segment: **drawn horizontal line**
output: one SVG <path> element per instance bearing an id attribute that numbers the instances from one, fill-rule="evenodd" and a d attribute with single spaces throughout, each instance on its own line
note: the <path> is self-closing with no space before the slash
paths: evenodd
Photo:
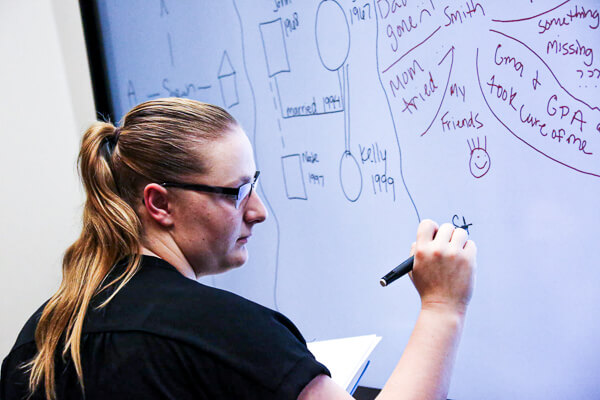
<path id="1" fill-rule="evenodd" d="M 319 112 L 308 114 L 304 114 L 288 116 L 283 116 L 282 114 L 282 118 L 286 119 L 293 118 L 302 117 L 306 117 L 322 115 L 333 114 L 345 111 L 342 109 L 340 110 L 325 112 Z"/>

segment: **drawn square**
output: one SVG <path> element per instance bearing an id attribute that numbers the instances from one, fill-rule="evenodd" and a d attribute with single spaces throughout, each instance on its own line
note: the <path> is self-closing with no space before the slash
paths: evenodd
<path id="1" fill-rule="evenodd" d="M 307 195 L 303 177 L 301 158 L 299 154 L 293 154 L 282 157 L 282 164 L 286 194 L 289 199 L 298 199 L 307 200 Z"/>
<path id="2" fill-rule="evenodd" d="M 226 108 L 230 108 L 240 103 L 237 91 L 236 76 L 237 74 L 233 73 L 227 76 L 219 77 L 219 81 L 221 92 L 222 97 Z"/>
<path id="3" fill-rule="evenodd" d="M 275 20 L 259 24 L 260 31 L 267 64 L 269 77 L 272 77 L 282 72 L 289 72 L 290 68 L 286 48 L 281 18 Z"/>

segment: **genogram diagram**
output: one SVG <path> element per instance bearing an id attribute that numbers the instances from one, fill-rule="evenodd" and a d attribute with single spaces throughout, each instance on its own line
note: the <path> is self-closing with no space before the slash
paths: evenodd
<path id="1" fill-rule="evenodd" d="M 331 174 L 307 174 L 305 168 L 319 161 L 319 155 L 287 150 L 284 133 L 290 124 L 305 118 L 319 119 L 342 115 L 344 143 L 337 166 L 339 187 L 346 201 L 353 203 L 365 196 L 370 183 L 381 192 L 391 187 L 396 199 L 396 187 L 404 190 L 418 219 L 419 212 L 405 178 L 407 173 L 415 175 L 414 162 L 408 171 L 403 163 L 403 153 L 425 141 L 443 140 L 446 146 L 456 146 L 455 157 L 460 157 L 462 175 L 477 181 L 489 180 L 501 163 L 492 162 L 498 135 L 510 135 L 532 150 L 534 157 L 542 156 L 573 171 L 599 177 L 600 116 L 594 92 L 598 84 L 596 79 L 598 11 L 571 1 L 565 1 L 552 5 L 536 2 L 518 11 L 527 15 L 509 15 L 508 11 L 484 1 L 444 2 L 431 0 L 411 1 L 379 0 L 348 8 L 348 1 L 322 0 L 315 7 L 314 14 L 305 9 L 297 14 L 299 25 L 314 23 L 314 45 L 302 51 L 316 53 L 321 68 L 332 74 L 326 78 L 329 92 L 314 97 L 299 71 L 306 68 L 316 70 L 315 63 L 294 63 L 291 56 L 299 49 L 288 44 L 288 22 L 283 18 L 268 19 L 259 24 L 262 44 L 278 127 L 282 135 L 281 168 L 283 172 L 286 198 L 291 201 L 312 199 L 309 193 L 310 184 L 324 184 Z M 368 40 L 374 48 L 377 68 L 375 72 L 385 99 L 397 144 L 398 163 L 394 165 L 399 180 L 390 175 L 387 164 L 392 149 L 380 146 L 376 139 L 370 145 L 354 144 L 351 130 L 353 116 L 361 118 L 361 109 L 351 105 L 365 102 L 365 98 L 351 99 L 350 91 L 356 75 L 364 72 L 364 65 L 351 64 L 352 52 L 357 52 L 356 23 L 374 27 Z M 384 163 L 384 173 L 369 176 L 365 171 L 365 163 Z M 331 92 L 331 80 L 337 83 L 336 92 Z M 581 24 L 578 30 L 569 29 L 570 24 Z M 564 59 L 574 60 L 572 65 L 565 64 Z M 468 37 L 474 40 L 468 41 L 454 39 Z M 365 36 L 359 40 L 364 47 Z"/>
<path id="2" fill-rule="evenodd" d="M 506 287 L 519 283 L 505 277 L 506 267 L 492 254 L 503 237 L 523 244 L 516 257 L 541 277 L 547 268 L 557 268 L 552 259 L 571 260 L 586 274 L 585 257 L 595 249 L 569 240 L 574 237 L 536 228 L 545 225 L 570 230 L 572 221 L 599 219 L 593 198 L 600 174 L 599 51 L 600 16 L 598 3 L 591 0 L 509 0 L 500 3 L 489 0 L 343 0 L 243 2 L 232 0 L 215 7 L 202 2 L 185 3 L 155 0 L 145 9 L 119 21 L 119 36 L 133 35 L 133 46 L 127 49 L 127 63 L 136 66 L 123 73 L 118 88 L 126 105 L 165 96 L 189 97 L 223 106 L 238 120 L 250 138 L 261 177 L 257 191 L 270 215 L 248 244 L 249 260 L 244 268 L 212 278 L 214 284 L 286 313 L 310 337 L 338 337 L 364 329 L 364 321 L 353 318 L 359 314 L 374 317 L 373 328 L 388 338 L 404 334 L 380 317 L 399 311 L 395 304 L 410 305 L 415 293 L 397 286 L 382 294 L 378 285 L 379 271 L 386 272 L 404 257 L 402 245 L 410 244 L 421 216 L 465 227 L 481 247 L 484 267 L 477 302 L 496 304 L 488 293 L 515 294 L 505 301 L 529 302 Z M 493 340 L 493 323 L 509 324 L 520 317 L 526 328 L 534 316 L 527 308 L 511 309 L 510 315 L 478 313 L 472 325 L 486 334 L 467 341 L 465 358 L 477 361 L 481 351 L 506 351 Z M 545 299 L 554 282 L 539 281 L 525 294 Z M 394 360 L 385 355 L 373 365 L 380 377 Z M 544 366 L 532 349 L 528 349 L 532 367 Z M 458 381 L 462 387 L 473 387 L 470 377 Z M 122 8 L 125 2 L 105 2 Z"/>
<path id="3" fill-rule="evenodd" d="M 288 204 L 309 203 L 315 208 L 328 208 L 330 203 L 360 207 L 369 203 L 393 212 L 402 207 L 421 220 L 414 191 L 421 191 L 423 171 L 429 172 L 428 156 L 442 148 L 460 163 L 460 174 L 474 182 L 490 181 L 498 168 L 504 168 L 497 154 L 501 135 L 509 138 L 535 156 L 591 177 L 600 177 L 600 112 L 596 94 L 600 81 L 598 33 L 600 24 L 598 9 L 591 2 L 557 1 L 551 4 L 535 0 L 510 10 L 488 1 L 382 0 L 367 1 L 323 0 L 311 4 L 277 1 L 274 7 L 244 5 L 240 14 L 236 0 L 229 3 L 237 15 L 222 15 L 221 29 L 229 35 L 211 40 L 210 63 L 202 56 L 194 67 L 209 74 L 181 74 L 181 67 L 190 64 L 181 30 L 175 29 L 174 10 L 180 6 L 166 0 L 154 2 L 156 40 L 152 45 L 160 49 L 162 69 L 144 82 L 133 73 L 122 88 L 131 106 L 143 100 L 169 96 L 188 97 L 216 103 L 249 122 L 244 125 L 254 140 L 268 134 L 256 127 L 264 120 L 273 119 L 276 128 L 266 156 L 256 162 L 281 174 L 283 185 L 277 188 L 287 204 L 271 203 L 276 192 L 260 190 L 275 221 Z M 268 96 L 256 96 L 263 86 Z"/>
<path id="4" fill-rule="evenodd" d="M 600 110 L 596 94 L 600 80 L 600 65 L 598 51 L 599 11 L 593 2 L 568 0 L 551 3 L 533 0 L 515 9 L 507 9 L 487 1 L 389 0 L 359 1 L 323 0 L 311 5 L 300 5 L 287 1 L 275 2 L 275 7 L 259 14 L 253 28 L 258 34 L 253 63 L 262 56 L 281 141 L 279 163 L 285 183 L 283 190 L 288 200 L 309 200 L 311 188 L 335 184 L 343 198 L 352 203 L 367 195 L 391 190 L 393 201 L 401 188 L 410 196 L 402 163 L 402 141 L 410 143 L 441 135 L 456 143 L 480 139 L 491 145 L 484 150 L 490 159 L 494 158 L 496 126 L 539 156 L 577 172 L 596 177 L 600 176 Z M 143 82 L 132 73 L 121 88 L 130 107 L 144 100 L 169 96 L 215 100 L 227 110 L 240 106 L 240 67 L 234 61 L 240 59 L 228 42 L 221 45 L 218 65 L 209 76 L 181 75 L 178 69 L 187 63 L 180 31 L 174 29 L 173 4 L 167 0 L 157 0 L 153 5 L 159 39 L 151 43 L 163 54 L 161 74 Z M 363 77 L 374 72 L 379 81 L 392 122 L 391 128 L 398 144 L 393 175 L 388 168 L 390 149 L 378 140 L 368 143 L 355 141 L 353 116 L 363 119 L 364 98 L 350 95 Z M 324 154 L 291 146 L 288 140 L 290 128 L 301 125 L 301 120 L 331 121 L 338 116 L 339 133 L 329 126 L 323 140 L 342 139 L 335 171 L 311 168 L 323 164 Z M 365 58 L 355 56 L 366 47 L 375 48 L 376 71 L 365 69 Z M 376 161 L 384 164 L 384 169 L 377 174 L 368 174 L 364 165 Z M 469 153 L 463 159 L 464 172 L 472 175 L 471 158 Z M 495 163 L 476 179 L 489 177 L 500 164 Z M 299 41 L 301 32 L 311 32 Z M 370 30 L 357 30 L 361 26 L 369 26 Z M 382 147 L 380 153 L 368 150 Z"/>
<path id="5" fill-rule="evenodd" d="M 340 151 L 339 172 L 339 183 L 343 194 L 348 201 L 353 202 L 357 201 L 361 194 L 363 186 L 363 179 L 359 163 L 352 151 L 350 132 L 349 66 L 347 60 L 350 49 L 350 29 L 344 11 L 338 2 L 333 0 L 320 1 L 316 10 L 314 20 L 314 38 L 321 67 L 329 72 L 328 81 L 338 85 L 330 85 L 329 92 L 321 93 L 319 97 L 302 94 L 301 90 L 303 86 L 300 78 L 295 77 L 295 71 L 306 66 L 298 65 L 294 66 L 290 65 L 288 50 L 283 20 L 280 18 L 260 23 L 259 28 L 268 72 L 270 89 L 273 95 L 273 107 L 278 113 L 277 123 L 281 132 L 283 121 L 297 118 L 320 117 L 339 113 L 343 114 L 343 127 L 344 149 Z M 297 153 L 282 155 L 281 160 L 287 198 L 307 200 L 306 179 L 314 183 L 324 185 L 325 176 L 316 174 L 305 175 L 302 166 L 304 162 L 318 162 L 317 156 Z M 281 82 L 282 77 L 288 78 L 287 88 L 282 87 Z M 296 24 L 298 24 L 298 14 L 294 13 Z M 297 98 L 307 99 L 299 104 Z M 291 25 L 286 20 L 286 26 Z M 333 41 L 333 36 L 339 40 Z"/>

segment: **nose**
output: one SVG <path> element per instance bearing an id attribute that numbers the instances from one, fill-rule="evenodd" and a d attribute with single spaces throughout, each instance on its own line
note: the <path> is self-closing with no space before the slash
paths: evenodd
<path id="1" fill-rule="evenodd" d="M 249 197 L 244 214 L 244 219 L 246 223 L 251 224 L 260 223 L 266 220 L 268 213 L 258 193 L 257 187 L 256 190 L 253 190 Z"/>

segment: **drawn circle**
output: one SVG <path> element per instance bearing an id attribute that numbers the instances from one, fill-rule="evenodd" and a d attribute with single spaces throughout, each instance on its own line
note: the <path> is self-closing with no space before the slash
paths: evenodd
<path id="1" fill-rule="evenodd" d="M 486 150 L 481 148 L 475 148 L 471 153 L 469 164 L 471 174 L 476 178 L 481 178 L 489 171 L 491 163 L 490 157 Z"/>
<path id="2" fill-rule="evenodd" d="M 354 156 L 349 151 L 345 151 L 342 155 L 340 162 L 340 183 L 345 196 L 349 201 L 354 202 L 359 198 L 362 191 L 362 176 L 359 164 Z"/>
<path id="3" fill-rule="evenodd" d="M 350 47 L 350 28 L 344 12 L 341 6 L 334 0 L 323 0 L 319 5 L 317 10 L 315 26 L 315 35 L 318 53 L 323 66 L 330 71 L 336 71 L 344 64 L 348 56 Z"/>

